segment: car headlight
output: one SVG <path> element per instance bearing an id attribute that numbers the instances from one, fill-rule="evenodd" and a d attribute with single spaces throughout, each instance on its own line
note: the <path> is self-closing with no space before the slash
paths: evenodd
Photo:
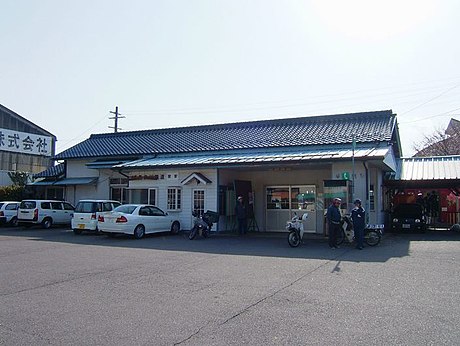
<path id="1" fill-rule="evenodd" d="M 397 223 L 399 220 L 396 218 L 394 218 L 393 221 L 395 223 Z"/>
<path id="2" fill-rule="evenodd" d="M 419 219 L 415 219 L 415 223 L 419 223 L 422 221 Z"/>

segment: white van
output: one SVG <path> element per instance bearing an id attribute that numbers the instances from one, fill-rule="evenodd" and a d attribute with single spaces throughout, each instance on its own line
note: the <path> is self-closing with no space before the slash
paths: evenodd
<path id="1" fill-rule="evenodd" d="M 74 211 L 74 206 L 67 202 L 55 200 L 22 200 L 19 206 L 17 216 L 19 225 L 27 226 L 40 225 L 46 229 L 50 228 L 53 224 L 62 224 L 60 225 L 70 224 Z"/>
<path id="2" fill-rule="evenodd" d="M 77 203 L 73 217 L 71 221 L 71 226 L 75 234 L 80 234 L 84 231 L 98 231 L 98 219 L 99 215 L 109 212 L 121 204 L 120 202 L 112 200 L 91 200 L 81 200 Z"/>
<path id="3" fill-rule="evenodd" d="M 20 203 L 21 202 L 11 201 L 3 201 L 1 202 L 0 203 L 0 225 L 3 225 L 8 224 L 13 226 L 17 226 L 17 210 Z"/>

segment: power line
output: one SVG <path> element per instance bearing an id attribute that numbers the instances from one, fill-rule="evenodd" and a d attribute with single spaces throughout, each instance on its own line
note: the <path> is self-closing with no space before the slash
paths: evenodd
<path id="1" fill-rule="evenodd" d="M 406 114 L 425 105 L 438 98 L 444 95 L 454 89 L 460 86 L 460 84 L 458 84 L 453 87 L 452 87 L 438 95 L 432 98 L 427 101 L 416 106 L 408 110 L 400 114 Z"/>
<path id="2" fill-rule="evenodd" d="M 397 99 L 402 99 L 432 92 L 440 89 L 444 90 L 444 86 L 438 86 L 434 88 L 432 84 L 429 88 L 423 87 L 414 88 L 406 91 L 398 91 L 391 87 L 368 90 L 354 91 L 352 92 L 317 96 L 308 101 L 308 99 L 286 100 L 259 102 L 235 105 L 227 105 L 211 107 L 176 108 L 164 109 L 160 109 L 149 111 L 129 111 L 125 112 L 135 117 L 153 115 L 175 115 L 224 113 L 245 112 L 265 110 L 285 109 L 289 108 L 310 106 L 357 100 L 367 100 L 380 98 L 395 95 Z M 403 113 L 404 114 L 424 105 L 440 97 L 459 86 L 459 85 L 452 87 L 433 98 Z M 391 92 L 371 93 L 374 91 L 386 90 L 391 89 Z M 296 102 L 284 104 L 286 102 Z M 394 102 L 394 97 L 391 101 Z"/>
<path id="3" fill-rule="evenodd" d="M 423 118 L 410 121 L 399 122 L 399 124 L 407 124 L 411 123 L 418 122 L 429 119 L 442 116 L 453 116 L 456 114 L 448 114 L 459 110 L 460 110 L 460 106 L 459 108 L 453 109 L 449 111 L 435 115 Z"/>

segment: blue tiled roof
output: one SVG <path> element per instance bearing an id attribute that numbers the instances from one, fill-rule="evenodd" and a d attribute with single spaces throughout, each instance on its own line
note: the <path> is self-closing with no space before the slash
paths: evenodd
<path id="1" fill-rule="evenodd" d="M 34 179 L 39 178 L 45 178 L 58 177 L 64 174 L 65 172 L 65 167 L 63 163 L 50 167 L 44 171 L 43 171 L 32 176 Z"/>
<path id="2" fill-rule="evenodd" d="M 227 150 L 248 149 L 273 148 L 351 143 L 354 135 L 357 143 L 384 142 L 390 142 L 395 131 L 396 115 L 390 110 L 336 115 L 306 117 L 200 126 L 101 134 L 94 134 L 88 139 L 56 155 L 56 159 L 122 156 L 165 154 L 195 152 L 207 152 Z"/>

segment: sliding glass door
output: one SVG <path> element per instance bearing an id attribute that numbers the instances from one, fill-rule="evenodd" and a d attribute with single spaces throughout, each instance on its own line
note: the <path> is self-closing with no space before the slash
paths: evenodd
<path id="1" fill-rule="evenodd" d="M 289 185 L 285 186 L 267 186 L 266 191 L 266 231 L 285 231 L 286 222 L 292 218 L 296 212 L 300 218 L 306 212 L 308 213 L 308 217 L 304 224 L 304 228 L 306 232 L 316 232 L 316 187 L 313 185 L 302 185 L 300 186 Z"/>

